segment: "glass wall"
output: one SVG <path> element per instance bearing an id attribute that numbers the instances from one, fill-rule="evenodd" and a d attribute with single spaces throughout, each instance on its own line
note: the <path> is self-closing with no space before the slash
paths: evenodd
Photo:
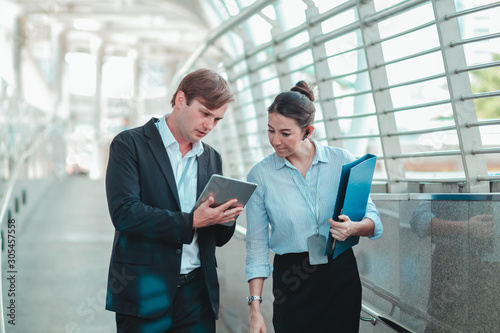
<path id="1" fill-rule="evenodd" d="M 85 4 L 68 0 L 23 5 L 1 0 L 0 29 L 2 93 L 2 124 L 19 121 L 10 117 L 6 101 L 14 99 L 69 120 L 74 140 L 92 141 L 92 151 L 101 151 L 117 132 L 169 112 L 172 88 L 187 71 L 208 66 L 228 77 L 236 98 L 230 113 L 208 138 L 209 142 L 225 155 L 225 174 L 243 179 L 254 164 L 273 152 L 267 137 L 267 108 L 279 92 L 289 90 L 299 79 L 316 84 L 316 114 L 314 138 L 324 144 L 346 148 L 358 157 L 370 152 L 378 157 L 373 191 L 392 193 L 419 192 L 500 192 L 500 22 L 500 3 L 483 0 L 382 0 L 358 2 L 353 0 L 228 0 L 192 1 L 193 6 L 177 2 L 151 1 L 150 4 L 108 1 Z M 103 166 L 105 151 L 99 159 L 89 162 L 97 169 Z M 7 134 L 3 134 L 3 147 L 7 145 Z"/>
<path id="2" fill-rule="evenodd" d="M 276 94 L 289 90 L 299 79 L 316 84 L 317 108 L 315 139 L 325 144 L 346 148 L 358 157 L 370 152 L 378 156 L 374 190 L 380 192 L 497 192 L 500 175 L 500 113 L 499 105 L 500 87 L 499 75 L 500 26 L 495 18 L 500 14 L 500 4 L 474 0 L 458 1 L 377 1 L 358 4 L 354 1 L 295 1 L 272 1 L 265 7 L 264 2 L 220 1 L 219 6 L 228 8 L 228 13 L 234 18 L 253 8 L 255 12 L 217 40 L 218 45 L 228 48 L 224 54 L 222 71 L 226 73 L 237 95 L 230 120 L 214 130 L 225 134 L 211 136 L 214 145 L 234 157 L 226 158 L 226 174 L 243 179 L 253 165 L 272 151 L 267 139 L 267 108 Z M 231 52 L 230 47 L 238 45 L 238 52 Z M 238 128 L 233 134 L 228 128 Z"/>

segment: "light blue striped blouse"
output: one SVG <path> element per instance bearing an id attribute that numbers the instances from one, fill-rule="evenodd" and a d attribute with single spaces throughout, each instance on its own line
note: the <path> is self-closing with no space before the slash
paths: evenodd
<path id="1" fill-rule="evenodd" d="M 290 169 L 295 173 L 295 179 L 301 182 L 311 203 L 315 204 L 317 183 L 319 179 L 319 233 L 327 237 L 329 232 L 330 226 L 328 219 L 332 217 L 342 166 L 355 160 L 354 156 L 346 150 L 334 147 L 324 146 L 313 140 L 316 147 L 316 153 L 311 167 L 304 178 L 296 168 L 287 159 L 279 157 L 274 153 L 254 166 L 247 177 L 248 181 L 259 184 L 246 207 L 247 225 L 247 234 L 246 239 L 247 252 L 245 272 L 248 280 L 258 277 L 269 278 L 273 269 L 269 261 L 269 249 L 278 254 L 307 252 L 307 238 L 316 233 L 316 221 L 313 213 L 291 176 Z M 370 198 L 364 215 L 374 221 L 375 225 L 374 233 L 369 238 L 374 240 L 382 236 L 383 228 L 379 214 Z"/>

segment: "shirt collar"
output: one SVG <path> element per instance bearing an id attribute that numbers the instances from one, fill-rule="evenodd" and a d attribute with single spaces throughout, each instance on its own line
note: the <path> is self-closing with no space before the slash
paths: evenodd
<path id="1" fill-rule="evenodd" d="M 166 123 L 166 119 L 171 115 L 167 114 L 160 118 L 155 124 L 159 132 L 162 139 L 164 145 L 166 149 L 173 145 L 179 151 L 179 145 Z M 204 151 L 203 145 L 201 141 L 199 141 L 194 143 L 192 148 L 188 155 L 192 156 L 195 155 L 199 157 Z"/>
<path id="2" fill-rule="evenodd" d="M 325 151 L 325 147 L 313 139 L 309 139 L 315 144 L 316 150 L 312 165 L 314 165 L 320 162 L 326 163 L 330 162 L 327 156 Z M 285 158 L 280 157 L 274 153 L 275 165 L 276 169 L 280 169 L 284 167 L 285 166 L 291 167 L 292 166 L 290 162 Z"/>

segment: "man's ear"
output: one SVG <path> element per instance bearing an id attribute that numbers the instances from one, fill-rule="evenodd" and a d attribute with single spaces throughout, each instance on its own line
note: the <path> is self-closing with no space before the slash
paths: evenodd
<path id="1" fill-rule="evenodd" d="M 186 102 L 186 97 L 183 91 L 179 90 L 181 91 L 178 91 L 175 100 L 175 105 L 177 108 L 181 108 Z"/>

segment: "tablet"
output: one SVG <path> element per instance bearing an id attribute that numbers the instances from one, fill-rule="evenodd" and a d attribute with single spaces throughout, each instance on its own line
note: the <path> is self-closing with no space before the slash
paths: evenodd
<path id="1" fill-rule="evenodd" d="M 224 203 L 233 198 L 237 198 L 238 200 L 235 204 L 230 207 L 231 208 L 238 206 L 245 206 L 256 188 L 257 184 L 223 176 L 217 174 L 213 174 L 197 201 L 193 209 L 194 210 L 200 206 L 203 202 L 207 200 L 210 195 L 213 195 L 215 200 L 211 207 L 214 208 Z M 233 225 L 234 221 L 231 222 L 224 225 Z"/>

